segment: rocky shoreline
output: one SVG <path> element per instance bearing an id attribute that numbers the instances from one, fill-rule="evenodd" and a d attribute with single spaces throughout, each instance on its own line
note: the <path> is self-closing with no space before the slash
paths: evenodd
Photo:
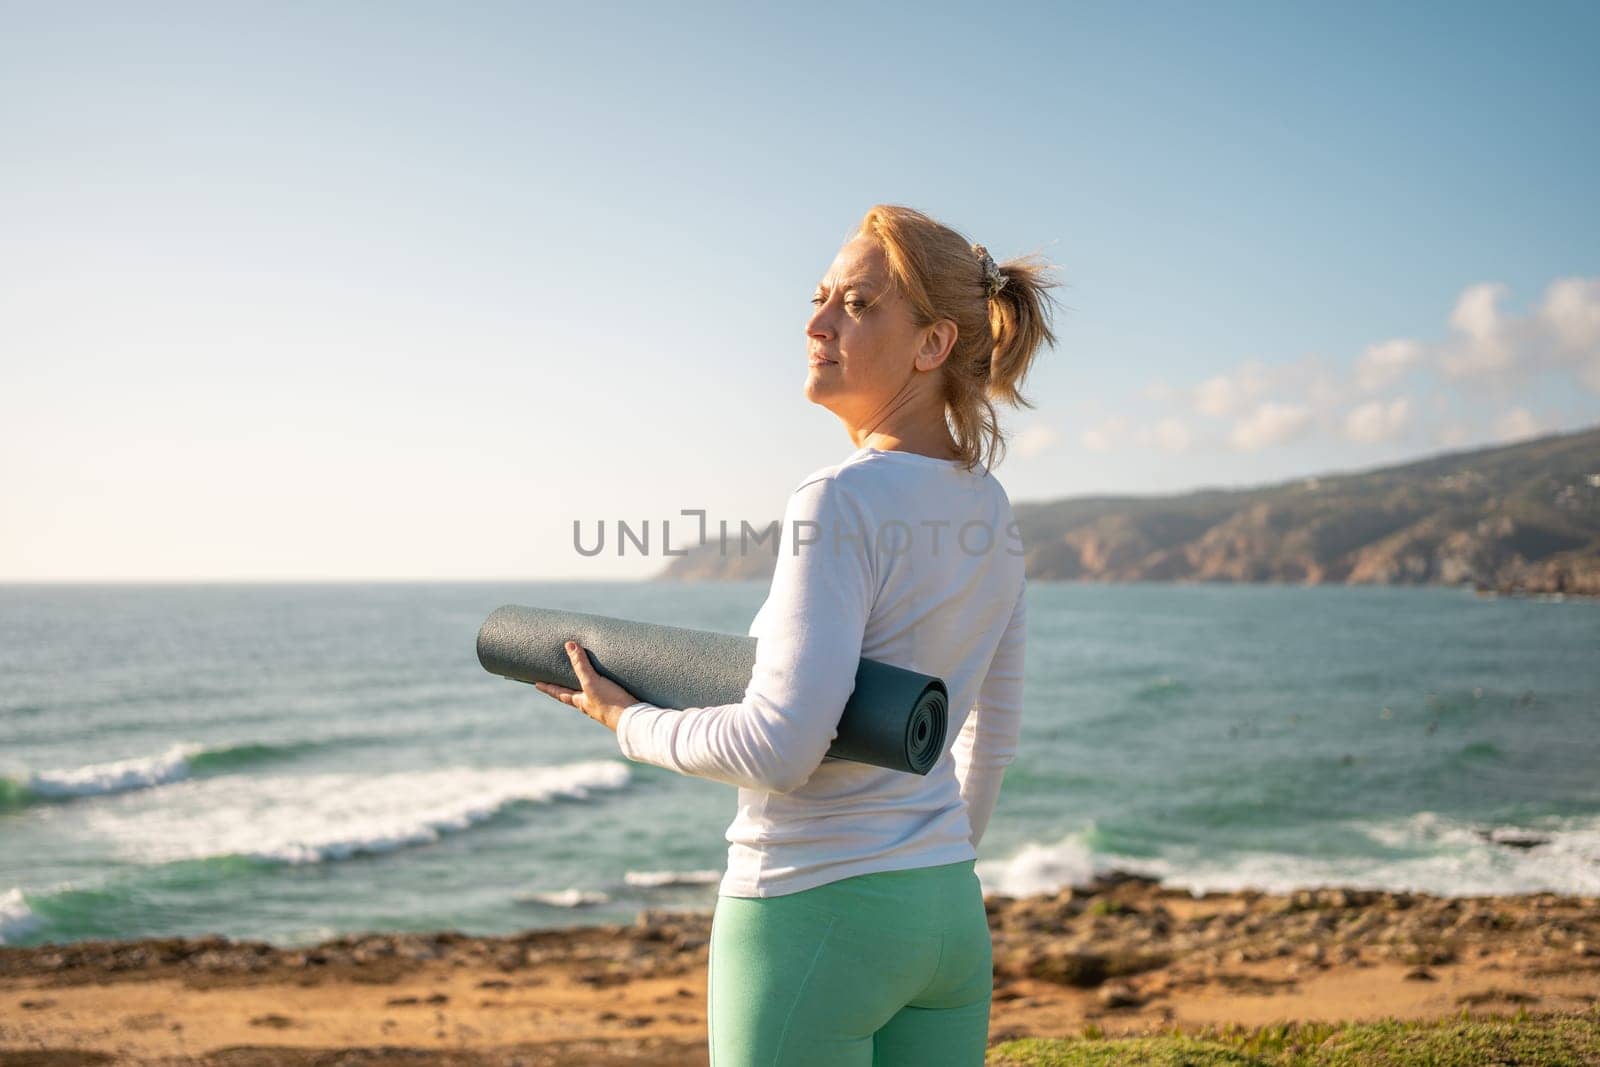
<path id="1" fill-rule="evenodd" d="M 270 1062 L 316 1062 L 330 1050 L 381 1050 L 379 1063 L 406 1052 L 408 1062 L 551 1063 L 705 1064 L 705 973 L 711 915 L 645 910 L 632 922 L 479 937 L 456 932 L 356 934 L 295 948 L 215 937 L 96 941 L 0 948 L 0 1054 L 52 1056 L 47 1062 L 246 1062 L 270 1049 Z M 1106 1033 L 1144 1033 L 1162 1027 L 1300 1019 L 1427 1018 L 1467 1011 L 1582 1010 L 1600 1002 L 1600 899 L 1552 894 L 1457 898 L 1351 889 L 1191 894 L 1136 875 L 1111 871 L 1094 882 L 1046 896 L 985 898 L 996 952 L 991 1042 L 1022 1036 L 1067 1036 L 1092 1023 Z"/>

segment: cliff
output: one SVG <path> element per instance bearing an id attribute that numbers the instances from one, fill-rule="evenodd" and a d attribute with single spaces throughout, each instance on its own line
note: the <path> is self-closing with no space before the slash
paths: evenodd
<path id="1" fill-rule="evenodd" d="M 1486 591 L 1600 595 L 1600 431 L 1599 427 L 1504 445 L 1449 453 L 1373 470 L 1322 474 L 1266 486 L 1238 489 L 1204 489 L 1163 496 L 1095 496 L 1013 504 L 1025 544 L 1029 579 L 1130 582 L 1143 580 L 1376 584 L 1467 584 Z M 659 580 L 733 580 L 771 577 L 777 542 L 770 540 L 740 556 L 736 540 L 725 556 L 714 541 L 677 558 L 655 578 Z"/>

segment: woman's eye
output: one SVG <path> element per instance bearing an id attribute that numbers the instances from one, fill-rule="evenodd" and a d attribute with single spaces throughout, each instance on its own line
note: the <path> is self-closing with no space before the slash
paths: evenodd
<path id="1" fill-rule="evenodd" d="M 865 310 L 868 306 L 868 302 L 857 299 L 845 300 L 845 307 L 855 310 Z M 826 302 L 825 298 L 817 294 L 810 299 L 810 303 L 814 306 L 818 306 Z"/>

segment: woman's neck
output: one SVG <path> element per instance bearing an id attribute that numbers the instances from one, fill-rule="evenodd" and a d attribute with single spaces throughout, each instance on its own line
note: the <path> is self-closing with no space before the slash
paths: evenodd
<path id="1" fill-rule="evenodd" d="M 948 433 L 898 434 L 886 431 L 875 431 L 866 434 L 857 440 L 858 446 L 876 448 L 880 450 L 908 452 L 945 460 L 954 460 L 960 458 L 955 443 Z"/>

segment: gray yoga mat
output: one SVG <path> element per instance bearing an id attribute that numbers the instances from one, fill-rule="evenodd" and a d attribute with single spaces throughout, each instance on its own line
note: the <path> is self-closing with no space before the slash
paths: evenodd
<path id="1" fill-rule="evenodd" d="M 478 660 L 487 671 L 523 682 L 543 682 L 581 689 L 563 644 L 573 639 L 586 649 L 598 673 L 616 682 L 639 699 L 666 708 L 717 706 L 741 702 L 752 675 L 758 638 L 562 610 L 506 605 L 489 614 L 476 636 Z M 825 756 L 925 775 L 937 761 L 943 749 L 946 730 L 948 693 L 942 679 L 863 657 L 859 662 L 853 691 L 843 711 L 834 741 Z"/>

